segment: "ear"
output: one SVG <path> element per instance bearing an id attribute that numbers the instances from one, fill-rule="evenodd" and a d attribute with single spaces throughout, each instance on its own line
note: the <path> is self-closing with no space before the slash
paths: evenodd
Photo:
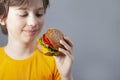
<path id="1" fill-rule="evenodd" d="M 2 16 L 0 16 L 0 23 L 1 25 L 5 25 L 5 21 L 1 19 L 4 17 Z"/>

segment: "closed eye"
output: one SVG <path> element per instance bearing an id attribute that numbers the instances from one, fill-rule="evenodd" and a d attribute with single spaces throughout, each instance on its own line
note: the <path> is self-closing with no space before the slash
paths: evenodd
<path id="1" fill-rule="evenodd" d="M 24 11 L 18 11 L 17 14 L 22 17 L 24 17 L 28 16 L 28 13 Z"/>
<path id="2" fill-rule="evenodd" d="M 20 14 L 21 17 L 25 17 L 29 15 L 27 14 Z"/>
<path id="3" fill-rule="evenodd" d="M 37 17 L 41 17 L 45 14 L 36 14 Z"/>

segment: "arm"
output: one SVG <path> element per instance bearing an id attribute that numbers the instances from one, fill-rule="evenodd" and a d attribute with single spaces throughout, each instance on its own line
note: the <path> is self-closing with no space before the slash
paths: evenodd
<path id="1" fill-rule="evenodd" d="M 60 48 L 59 47 L 59 52 L 63 53 L 65 55 L 55 56 L 54 56 L 57 66 L 58 70 L 60 73 L 62 80 L 73 80 L 72 73 L 73 58 L 72 52 L 73 50 L 73 45 L 71 41 L 70 41 L 68 37 L 64 37 L 65 40 L 61 40 L 60 42 L 62 46 L 63 45 L 65 48 L 66 49 Z"/>

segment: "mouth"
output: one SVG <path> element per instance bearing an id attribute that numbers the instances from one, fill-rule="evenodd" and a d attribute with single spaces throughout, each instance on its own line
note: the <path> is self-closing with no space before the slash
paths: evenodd
<path id="1" fill-rule="evenodd" d="M 23 30 L 26 34 L 27 32 L 27 34 L 32 36 L 36 34 L 39 30 Z"/>

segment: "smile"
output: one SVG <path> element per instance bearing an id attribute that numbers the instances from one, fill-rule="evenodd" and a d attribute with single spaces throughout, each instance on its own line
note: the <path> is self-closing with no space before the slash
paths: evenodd
<path id="1" fill-rule="evenodd" d="M 23 30 L 24 32 L 28 34 L 33 36 L 34 35 L 36 34 L 38 30 Z"/>

